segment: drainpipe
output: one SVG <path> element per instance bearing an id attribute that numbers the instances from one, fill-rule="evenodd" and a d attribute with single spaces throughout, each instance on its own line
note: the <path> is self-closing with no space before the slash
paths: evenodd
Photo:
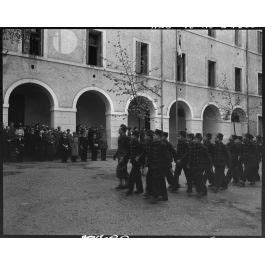
<path id="1" fill-rule="evenodd" d="M 160 30 L 161 42 L 161 61 L 160 59 L 161 65 L 161 130 L 163 130 L 163 29 Z"/>
<path id="2" fill-rule="evenodd" d="M 176 52 L 175 63 L 175 74 L 176 90 L 176 106 L 175 104 L 176 108 L 176 146 L 177 148 L 178 138 L 178 90 L 177 79 L 178 81 L 177 73 L 178 71 L 177 70 L 178 50 L 178 31 L 176 28 L 176 50 L 175 54 Z"/>
<path id="3" fill-rule="evenodd" d="M 247 131 L 249 134 L 249 94 L 248 77 L 248 31 L 246 28 L 246 88 L 247 104 Z"/>

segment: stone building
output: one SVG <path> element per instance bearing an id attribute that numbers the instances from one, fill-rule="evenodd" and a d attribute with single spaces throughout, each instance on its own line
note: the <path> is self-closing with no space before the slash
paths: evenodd
<path id="1" fill-rule="evenodd" d="M 77 124 L 83 123 L 92 126 L 105 125 L 109 147 L 113 150 L 117 145 L 117 129 L 122 122 L 131 126 L 148 126 L 152 129 L 163 127 L 164 131 L 169 131 L 170 139 L 174 144 L 176 123 L 176 71 L 177 73 L 178 101 L 178 129 L 192 132 L 213 133 L 222 132 L 226 138 L 235 131 L 239 135 L 247 131 L 248 125 L 250 133 L 256 135 L 262 133 L 261 99 L 262 79 L 262 32 L 258 30 L 178 30 L 179 50 L 177 71 L 175 69 L 176 47 L 176 30 L 143 29 L 43 29 L 36 28 L 22 30 L 28 37 L 18 41 L 4 40 L 3 47 L 7 52 L 3 61 L 3 120 L 5 125 L 11 122 L 21 122 L 28 125 L 38 122 L 54 127 L 61 126 L 63 130 L 69 128 L 74 131 Z M 113 65 L 119 65 L 113 44 L 118 41 L 119 32 L 121 46 L 125 48 L 130 59 L 135 62 L 136 73 L 144 79 L 148 87 L 162 86 L 163 100 L 148 90 L 143 90 L 140 95 L 149 103 L 148 122 L 136 119 L 128 110 L 132 97 L 128 95 L 121 95 L 115 92 L 115 82 L 104 75 L 108 73 L 115 77 L 121 74 Z M 115 62 L 110 66 L 108 62 Z"/>

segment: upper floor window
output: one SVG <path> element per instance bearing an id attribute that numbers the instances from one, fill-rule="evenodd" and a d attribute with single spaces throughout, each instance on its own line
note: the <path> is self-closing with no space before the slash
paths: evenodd
<path id="1" fill-rule="evenodd" d="M 235 45 L 241 47 L 242 45 L 242 33 L 241 35 L 242 31 L 240 30 L 235 30 Z"/>
<path id="2" fill-rule="evenodd" d="M 182 54 L 182 56 L 178 55 L 177 60 L 177 81 L 184 82 L 186 81 L 186 58 L 185 54 Z"/>
<path id="3" fill-rule="evenodd" d="M 149 58 L 149 45 L 145 43 L 137 41 L 136 42 L 136 72 L 137 74 L 141 74 L 148 75 L 149 70 L 149 66 L 148 62 Z"/>
<path id="4" fill-rule="evenodd" d="M 258 53 L 262 53 L 262 31 L 257 31 L 257 49 Z"/>
<path id="5" fill-rule="evenodd" d="M 87 64 L 97 66 L 102 66 L 102 60 L 103 62 L 102 53 L 102 32 L 95 30 L 89 29 L 87 32 L 87 39 L 88 37 L 87 46 Z"/>
<path id="6" fill-rule="evenodd" d="M 212 61 L 209 60 L 208 63 L 208 86 L 211 87 L 215 87 L 216 85 L 216 79 L 215 81 L 216 77 L 215 79 L 216 75 L 216 62 Z"/>
<path id="7" fill-rule="evenodd" d="M 239 92 L 242 91 L 242 81 L 241 83 L 242 75 L 242 69 L 240 68 L 235 67 L 235 91 Z"/>
<path id="8" fill-rule="evenodd" d="M 262 74 L 260 73 L 258 73 L 258 95 L 262 95 Z"/>
<path id="9" fill-rule="evenodd" d="M 216 30 L 212 29 L 208 29 L 208 36 L 215 38 L 216 38 Z"/>
<path id="10" fill-rule="evenodd" d="M 43 51 L 43 33 L 42 29 L 35 28 L 31 28 L 29 29 L 22 29 L 22 52 L 25 54 L 29 54 L 33 55 L 42 56 Z"/>

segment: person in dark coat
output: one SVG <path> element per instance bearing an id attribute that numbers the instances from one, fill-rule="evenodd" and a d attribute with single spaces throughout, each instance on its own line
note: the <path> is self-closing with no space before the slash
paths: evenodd
<path id="1" fill-rule="evenodd" d="M 61 159 L 63 163 L 66 163 L 68 159 L 70 152 L 69 154 L 70 147 L 69 138 L 68 138 L 66 133 L 64 132 L 61 139 L 60 140 L 61 155 Z"/>
<path id="2" fill-rule="evenodd" d="M 177 187 L 173 184 L 175 184 L 174 179 L 172 167 L 172 165 L 173 159 L 176 163 L 177 159 L 177 153 L 173 146 L 172 145 L 168 140 L 168 134 L 167 132 L 163 132 L 163 134 L 161 140 L 167 147 L 167 165 L 165 173 L 166 179 L 169 185 L 168 189 L 172 191 L 178 190 L 177 189 Z"/>
<path id="3" fill-rule="evenodd" d="M 56 154 L 55 143 L 55 138 L 51 130 L 49 130 L 49 131 L 46 138 L 47 146 L 47 157 L 49 161 L 53 161 L 54 160 L 55 152 Z"/>
<path id="4" fill-rule="evenodd" d="M 119 129 L 118 146 L 117 150 L 113 157 L 114 160 L 118 159 L 118 163 L 116 169 L 116 175 L 120 182 L 116 189 L 123 189 L 128 187 L 127 184 L 128 176 L 127 167 L 128 159 L 130 144 L 130 139 L 126 134 L 127 127 L 125 125 L 121 125 Z"/>
<path id="5" fill-rule="evenodd" d="M 257 163 L 256 168 L 256 181 L 260 181 L 259 168 L 262 158 L 262 138 L 259 134 L 255 139 L 254 142 L 257 147 L 258 153 Z"/>
<path id="6" fill-rule="evenodd" d="M 196 133 L 195 137 L 192 144 L 189 149 L 188 154 L 188 167 L 193 178 L 198 196 L 206 196 L 207 194 L 207 188 L 205 184 L 204 178 L 203 176 L 205 169 L 212 165 L 211 157 L 210 156 L 207 147 L 205 146 L 201 143 L 202 139 L 202 135 L 200 133 Z M 191 183 L 188 183 L 188 189 L 192 191 L 192 187 Z"/>
<path id="7" fill-rule="evenodd" d="M 143 193 L 143 186 L 141 176 L 141 165 L 140 160 L 141 162 L 141 157 L 143 154 L 143 147 L 141 143 L 139 141 L 139 137 L 140 133 L 137 131 L 133 131 L 131 138 L 130 144 L 129 155 L 130 162 L 132 165 L 131 171 L 129 175 L 128 184 L 128 190 L 126 194 L 127 195 L 132 195 L 134 189 L 134 185 L 136 185 L 136 194 L 140 194 Z"/>
<path id="8" fill-rule="evenodd" d="M 23 162 L 24 154 L 25 142 L 24 138 L 22 134 L 18 134 L 16 139 L 15 142 L 16 152 L 16 156 L 17 162 Z"/>
<path id="9" fill-rule="evenodd" d="M 108 147 L 107 141 L 106 132 L 103 126 L 101 125 L 99 129 L 99 148 L 101 152 L 101 161 L 106 161 L 106 154 Z"/>
<path id="10" fill-rule="evenodd" d="M 91 160 L 93 161 L 97 161 L 97 154 L 99 147 L 99 142 L 97 136 L 97 135 L 98 134 L 94 133 L 91 140 L 90 144 L 91 154 Z"/>
<path id="11" fill-rule="evenodd" d="M 244 187 L 247 180 L 250 182 L 250 185 L 254 185 L 256 181 L 256 175 L 255 173 L 257 169 L 257 160 L 259 160 L 259 155 L 257 147 L 253 142 L 253 137 L 250 133 L 246 133 L 243 139 L 244 143 L 242 146 L 242 149 L 240 157 L 241 162 L 244 164 L 244 169 L 241 181 L 241 186 Z"/>
<path id="12" fill-rule="evenodd" d="M 226 165 L 229 169 L 230 168 L 231 162 L 231 156 L 226 145 L 222 142 L 223 138 L 223 134 L 219 133 L 218 133 L 215 139 L 214 151 L 213 160 L 213 164 L 215 168 L 214 185 L 214 192 L 218 192 L 221 188 L 222 190 L 227 189 L 227 182 L 225 174 L 225 169 Z"/>
<path id="13" fill-rule="evenodd" d="M 231 155 L 231 165 L 227 172 L 226 176 L 227 184 L 229 184 L 233 178 L 233 184 L 238 184 L 239 182 L 239 180 L 237 170 L 238 164 L 239 154 L 237 146 L 235 142 L 237 138 L 237 136 L 235 135 L 231 135 L 227 144 L 227 148 Z"/>
<path id="14" fill-rule="evenodd" d="M 163 132 L 160 130 L 156 129 L 154 134 L 152 143 L 150 147 L 149 157 L 148 159 L 150 174 L 152 178 L 152 194 L 153 200 L 150 202 L 155 203 L 159 201 L 167 201 L 168 197 L 165 178 L 165 174 L 167 166 L 168 166 L 167 155 L 168 150 L 167 149 L 167 145 L 161 141 Z"/>
<path id="15" fill-rule="evenodd" d="M 176 162 L 174 174 L 174 178 L 175 186 L 174 188 L 175 190 L 179 189 L 180 185 L 179 184 L 179 178 L 181 174 L 181 173 L 183 169 L 188 185 L 188 187 L 192 187 L 192 181 L 190 173 L 188 168 L 187 167 L 187 154 L 189 150 L 189 146 L 187 141 L 186 138 L 186 132 L 184 131 L 180 131 L 178 137 L 177 149 L 176 156 Z M 188 188 L 187 192 L 191 192 L 193 190 Z"/>
<path id="16" fill-rule="evenodd" d="M 144 197 L 147 198 L 149 198 L 152 194 L 152 179 L 149 168 L 150 166 L 149 162 L 150 150 L 153 139 L 153 134 L 155 133 L 151 130 L 147 130 L 145 133 L 144 144 L 144 156 L 143 154 L 144 160 L 144 166 L 147 167 L 146 180 L 146 184 Z"/>
<path id="17" fill-rule="evenodd" d="M 88 136 L 86 131 L 83 127 L 80 132 L 79 145 L 81 160 L 83 162 L 87 162 L 88 143 Z"/>
<path id="18" fill-rule="evenodd" d="M 79 154 L 79 138 L 76 132 L 73 132 L 73 137 L 71 139 L 71 144 L 70 142 L 71 148 L 71 160 L 72 162 L 76 162 L 77 158 Z"/>
<path id="19" fill-rule="evenodd" d="M 211 133 L 207 133 L 204 138 L 203 140 L 203 144 L 207 147 L 208 152 L 211 158 L 211 161 L 213 158 L 214 150 L 214 146 L 211 141 L 212 137 L 212 135 Z M 208 179 L 209 185 L 209 187 L 211 187 L 213 186 L 214 176 L 212 165 L 212 162 L 205 170 L 204 177 L 205 183 L 206 183 Z"/>

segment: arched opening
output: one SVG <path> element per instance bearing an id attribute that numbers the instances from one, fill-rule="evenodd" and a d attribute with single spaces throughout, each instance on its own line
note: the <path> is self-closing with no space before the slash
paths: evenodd
<path id="1" fill-rule="evenodd" d="M 191 118 L 192 116 L 190 107 L 186 103 L 182 101 L 178 101 L 178 131 L 177 133 L 176 126 L 176 102 L 171 105 L 169 113 L 169 140 L 174 146 L 176 143 L 177 135 L 179 131 L 188 131 L 189 129 L 189 122 L 187 121 L 191 120 Z"/>
<path id="2" fill-rule="evenodd" d="M 49 93 L 45 88 L 38 84 L 32 83 L 23 83 L 25 84 L 18 85 L 11 93 L 9 97 L 8 119 L 8 123 L 14 122 L 16 127 L 20 122 L 24 125 L 32 125 L 37 123 L 46 125 L 51 127 L 51 108 L 54 104 L 52 97 Z"/>
<path id="3" fill-rule="evenodd" d="M 232 126 L 232 130 L 231 132 L 232 134 L 241 135 L 247 132 L 247 119 L 246 114 L 244 110 L 240 108 L 235 108 L 232 113 L 231 118 Z"/>
<path id="4" fill-rule="evenodd" d="M 132 128 L 137 127 L 139 130 L 144 129 L 154 129 L 155 108 L 152 102 L 147 98 L 143 96 L 138 96 L 136 97 L 130 101 L 130 103 L 128 107 L 128 127 Z"/>
<path id="5" fill-rule="evenodd" d="M 77 111 L 76 114 L 76 122 L 77 126 L 83 124 L 81 125 L 85 125 L 89 127 L 98 127 L 102 124 L 106 129 L 106 112 L 109 106 L 108 100 L 100 93 L 96 91 L 87 91 L 85 92 L 78 98 L 76 106 Z"/>
<path id="6" fill-rule="evenodd" d="M 219 110 L 217 106 L 213 105 L 209 105 L 204 109 L 203 116 L 203 135 L 210 133 L 214 135 L 215 135 L 220 132 L 221 115 Z"/>

